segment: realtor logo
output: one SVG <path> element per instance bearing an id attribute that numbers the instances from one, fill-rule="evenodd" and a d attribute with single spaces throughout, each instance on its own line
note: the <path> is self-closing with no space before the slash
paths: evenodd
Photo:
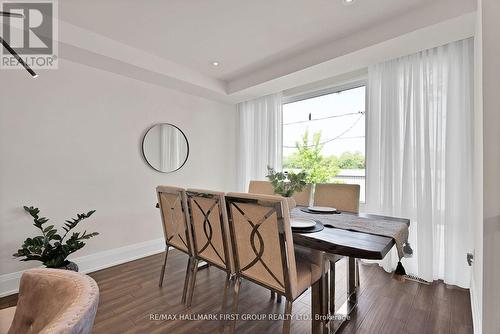
<path id="1" fill-rule="evenodd" d="M 57 68 L 57 6 L 57 2 L 53 1 L 40 1 L 32 0 L 30 1 L 3 1 L 1 11 L 19 15 L 13 16 L 6 16 L 2 18 L 2 31 L 1 36 L 22 59 L 30 68 L 49 69 Z M 4 48 L 1 58 L 1 68 L 20 68 L 21 65 L 17 59 Z"/>

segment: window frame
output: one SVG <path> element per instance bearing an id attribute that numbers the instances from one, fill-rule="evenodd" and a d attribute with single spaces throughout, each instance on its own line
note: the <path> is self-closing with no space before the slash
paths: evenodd
<path id="1" fill-rule="evenodd" d="M 368 167 L 366 163 L 369 152 L 368 151 L 367 139 L 368 121 L 368 106 L 369 90 L 367 77 L 363 77 L 362 79 L 353 80 L 345 83 L 322 88 L 295 94 L 287 96 L 283 96 L 282 101 L 282 107 L 286 104 L 297 102 L 322 96 L 337 93 L 348 90 L 362 87 L 365 86 L 365 158 L 365 196 L 364 201 L 360 201 L 360 210 L 365 208 L 367 201 L 367 188 L 368 184 L 367 180 L 368 176 Z M 283 136 L 283 120 L 281 124 L 282 129 L 281 134 Z M 283 162 L 283 152 L 281 155 L 281 166 Z"/>
<path id="2" fill-rule="evenodd" d="M 283 96 L 282 101 L 282 105 L 301 101 L 322 96 L 336 93 L 365 86 L 366 88 L 365 92 L 367 92 L 368 85 L 366 77 L 365 79 L 361 79 L 338 85 L 328 87 L 296 94 L 287 96 Z M 365 113 L 366 111 L 367 101 L 365 98 Z"/>

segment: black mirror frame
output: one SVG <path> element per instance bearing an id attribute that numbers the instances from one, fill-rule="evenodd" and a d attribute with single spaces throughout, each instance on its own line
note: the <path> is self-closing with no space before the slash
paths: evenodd
<path id="1" fill-rule="evenodd" d="M 158 172 L 166 174 L 175 172 L 182 168 L 186 163 L 189 157 L 190 149 L 189 142 L 186 135 L 185 134 L 180 128 L 173 124 L 169 123 L 157 123 L 148 128 L 143 137 L 141 147 L 143 157 L 146 163 L 153 169 Z M 169 171 L 162 171 L 158 169 L 151 165 L 145 155 L 144 149 L 144 145 L 145 139 L 147 135 L 151 129 L 159 125 L 168 125 L 173 127 L 177 129 L 183 136 L 186 142 L 187 149 L 186 156 L 186 157 L 183 162 L 177 169 Z"/>

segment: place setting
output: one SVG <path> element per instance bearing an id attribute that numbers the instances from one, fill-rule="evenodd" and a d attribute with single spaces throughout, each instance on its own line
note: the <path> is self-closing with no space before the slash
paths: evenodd
<path id="1" fill-rule="evenodd" d="M 311 233 L 318 232 L 324 229 L 324 225 L 320 222 L 309 218 L 297 217 L 290 217 L 290 221 L 291 227 L 293 232 L 304 233 Z"/>
<path id="2" fill-rule="evenodd" d="M 300 208 L 301 211 L 306 213 L 315 214 L 340 214 L 341 212 L 335 208 L 334 207 L 322 206 L 310 206 L 308 207 L 304 207 Z"/>

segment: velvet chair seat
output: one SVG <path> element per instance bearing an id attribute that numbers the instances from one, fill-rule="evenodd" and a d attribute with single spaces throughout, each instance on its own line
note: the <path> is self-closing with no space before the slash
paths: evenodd
<path id="1" fill-rule="evenodd" d="M 0 311 L 0 334 L 6 333 L 11 334 L 17 333 L 30 334 L 38 333 L 45 334 L 86 334 L 91 332 L 98 304 L 99 292 L 96 282 L 90 277 L 83 274 L 65 270 L 49 269 L 32 269 L 24 272 L 21 278 L 17 307 L 6 309 Z"/>
<path id="2" fill-rule="evenodd" d="M 16 307 L 8 307 L 10 308 L 1 309 L 0 312 L 0 334 L 2 334 L 7 333 L 9 329 L 14 318 L 15 310 L 16 312 Z"/>

